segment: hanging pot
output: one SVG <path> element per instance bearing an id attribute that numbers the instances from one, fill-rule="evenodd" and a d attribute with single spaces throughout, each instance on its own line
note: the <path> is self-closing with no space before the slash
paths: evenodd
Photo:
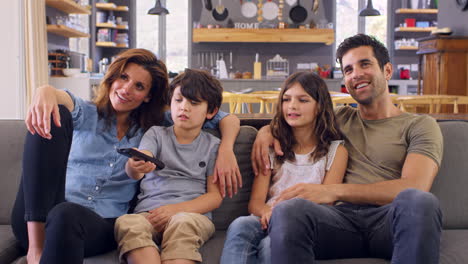
<path id="1" fill-rule="evenodd" d="M 205 0 L 205 7 L 208 11 L 212 11 L 212 9 L 213 9 L 211 0 Z"/>
<path id="2" fill-rule="evenodd" d="M 227 9 L 222 5 L 221 0 L 219 0 L 218 4 L 212 11 L 213 18 L 217 21 L 223 21 L 228 17 L 229 13 Z"/>
<path id="3" fill-rule="evenodd" d="M 262 12 L 263 18 L 265 18 L 267 20 L 273 20 L 277 18 L 279 11 L 278 5 L 270 0 L 269 0 L 263 5 Z"/>
<path id="4" fill-rule="evenodd" d="M 290 18 L 293 22 L 297 24 L 301 23 L 305 21 L 307 17 L 307 11 L 304 7 L 300 5 L 300 1 L 298 0 L 297 1 L 297 5 L 292 8 L 291 9 L 289 13 Z"/>
<path id="5" fill-rule="evenodd" d="M 241 13 L 244 17 L 249 18 L 255 17 L 257 13 L 257 6 L 250 0 L 246 1 L 240 0 L 241 4 Z"/>

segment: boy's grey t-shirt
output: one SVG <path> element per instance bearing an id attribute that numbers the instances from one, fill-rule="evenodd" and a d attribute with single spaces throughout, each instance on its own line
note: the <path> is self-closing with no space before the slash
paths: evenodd
<path id="1" fill-rule="evenodd" d="M 135 213 L 147 211 L 166 205 L 192 200 L 206 193 L 206 183 L 207 177 L 213 174 L 215 162 L 220 140 L 207 132 L 201 131 L 198 137 L 191 144 L 179 144 L 176 139 L 173 128 L 173 126 L 167 127 L 153 126 L 146 132 L 141 141 L 139 149 L 150 151 L 156 157 L 165 163 L 165 169 L 154 171 L 145 175 L 140 184 L 140 193 L 138 196 L 138 203 L 135 209 Z M 211 213 L 204 214 L 211 218 Z"/>

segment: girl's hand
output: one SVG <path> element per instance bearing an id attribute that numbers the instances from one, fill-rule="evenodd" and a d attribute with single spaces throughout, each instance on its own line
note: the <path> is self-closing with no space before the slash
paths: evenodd
<path id="1" fill-rule="evenodd" d="M 141 173 L 145 173 L 145 174 L 153 171 L 156 169 L 156 165 L 153 163 L 149 161 L 146 162 L 143 160 L 134 159 L 133 157 L 128 159 L 128 165 L 136 172 Z"/>
<path id="2" fill-rule="evenodd" d="M 170 204 L 172 205 L 167 205 L 159 207 L 150 211 L 149 210 L 150 216 L 149 214 L 147 218 L 149 222 L 150 222 L 157 232 L 163 232 L 167 224 L 171 218 L 173 216 L 179 212 L 178 208 L 177 208 L 176 204 Z"/>
<path id="3" fill-rule="evenodd" d="M 261 128 L 258 132 L 257 136 L 252 149 L 251 155 L 252 165 L 256 177 L 261 171 L 264 175 L 269 175 L 270 171 L 269 151 L 269 147 L 273 146 L 276 154 L 281 156 L 284 154 L 281 149 L 279 141 L 272 136 L 271 131 L 269 125 Z"/>
<path id="4" fill-rule="evenodd" d="M 268 227 L 272 212 L 272 210 L 270 206 L 265 206 L 265 208 L 262 213 L 260 220 L 261 225 L 263 230 L 266 230 Z"/>
<path id="5" fill-rule="evenodd" d="M 54 122 L 57 127 L 61 127 L 59 110 L 57 100 L 56 90 L 53 86 L 45 85 L 36 89 L 33 99 L 28 111 L 25 122 L 27 127 L 28 131 L 32 134 L 38 133 L 43 138 L 51 139 L 52 135 L 50 134 L 51 122 L 50 118 L 52 113 L 52 115 Z"/>
<path id="6" fill-rule="evenodd" d="M 275 202 L 273 206 L 274 206 L 282 201 L 289 200 L 295 198 L 300 198 L 311 201 L 318 204 L 332 204 L 338 200 L 337 191 L 333 188 L 338 184 L 330 184 L 326 185 L 322 184 L 312 184 L 300 183 L 290 187 L 283 191 Z"/>
<path id="7" fill-rule="evenodd" d="M 214 176 L 213 183 L 218 183 L 220 192 L 223 198 L 226 194 L 226 189 L 229 196 L 231 199 L 233 194 L 237 194 L 238 188 L 242 187 L 242 178 L 235 155 L 232 149 L 224 149 L 219 148 L 218 154 L 214 170 Z"/>

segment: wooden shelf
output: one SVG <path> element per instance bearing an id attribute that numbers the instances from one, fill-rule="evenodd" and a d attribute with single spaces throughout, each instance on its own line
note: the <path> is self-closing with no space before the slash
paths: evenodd
<path id="1" fill-rule="evenodd" d="M 398 27 L 394 29 L 396 30 L 394 31 L 399 32 L 430 32 L 435 29 L 437 28 L 435 27 Z"/>
<path id="2" fill-rule="evenodd" d="M 102 47 L 119 48 L 128 48 L 128 45 L 126 44 L 118 44 L 114 42 L 96 42 L 96 46 L 98 47 Z"/>
<path id="3" fill-rule="evenodd" d="M 114 42 L 96 42 L 96 46 L 101 47 L 116 47 L 116 43 Z"/>
<path id="4" fill-rule="evenodd" d="M 438 13 L 438 9 L 396 9 L 396 14 L 436 14 Z"/>
<path id="5" fill-rule="evenodd" d="M 118 6 L 113 3 L 96 3 L 96 8 L 98 9 L 110 11 L 115 11 L 128 12 L 129 10 L 128 6 Z"/>
<path id="6" fill-rule="evenodd" d="M 128 26 L 126 25 L 118 25 L 111 23 L 96 23 L 96 27 L 103 28 L 109 28 L 123 30 L 128 30 Z"/>
<path id="7" fill-rule="evenodd" d="M 86 7 L 82 6 L 71 0 L 46 0 L 46 5 L 57 9 L 69 14 L 91 14 L 90 10 Z"/>
<path id="8" fill-rule="evenodd" d="M 398 50 L 414 50 L 414 51 L 418 50 L 418 47 L 410 46 L 402 46 L 398 48 L 395 49 Z"/>
<path id="9" fill-rule="evenodd" d="M 200 29 L 193 29 L 193 36 L 192 41 L 195 42 L 267 42 L 290 43 L 324 43 L 328 46 L 334 42 L 334 33 L 333 29 L 234 29 L 228 28 L 212 29 L 202 28 Z"/>
<path id="10" fill-rule="evenodd" d="M 63 25 L 47 25 L 47 32 L 66 37 L 71 38 L 78 37 L 89 38 L 90 36 L 89 34 L 73 29 Z"/>

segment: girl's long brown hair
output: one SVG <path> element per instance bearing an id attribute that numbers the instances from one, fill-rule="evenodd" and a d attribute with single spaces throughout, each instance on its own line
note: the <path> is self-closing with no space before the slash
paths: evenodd
<path id="1" fill-rule="evenodd" d="M 270 124 L 273 136 L 280 142 L 284 156 L 276 156 L 276 160 L 280 165 L 286 160 L 294 161 L 295 157 L 293 149 L 297 142 L 294 136 L 292 129 L 284 118 L 282 106 L 284 93 L 295 83 L 300 84 L 303 88 L 317 103 L 317 112 L 315 120 L 314 131 L 318 141 L 317 145 L 310 157 L 315 161 L 327 155 L 331 141 L 342 139 L 341 131 L 339 130 L 333 110 L 331 98 L 326 83 L 317 75 L 310 72 L 298 72 L 291 75 L 285 82 L 281 90 L 278 100 L 276 113 Z M 312 115 L 315 113 L 309 113 Z"/>
<path id="2" fill-rule="evenodd" d="M 168 89 L 168 76 L 165 64 L 160 60 L 150 51 L 143 49 L 129 49 L 119 54 L 116 60 L 110 64 L 107 72 L 96 93 L 96 97 L 93 101 L 97 107 L 100 118 L 104 118 L 110 126 L 112 117 L 116 114 L 110 102 L 109 93 L 113 82 L 120 77 L 126 66 L 130 63 L 134 63 L 144 68 L 151 75 L 152 85 L 149 94 L 151 100 L 147 103 L 143 102 L 139 107 L 135 109 L 130 113 L 128 122 L 130 128 L 136 127 L 141 128 L 145 131 L 152 126 L 158 125 L 162 122 L 164 115 L 164 108 L 167 102 L 166 101 Z"/>

